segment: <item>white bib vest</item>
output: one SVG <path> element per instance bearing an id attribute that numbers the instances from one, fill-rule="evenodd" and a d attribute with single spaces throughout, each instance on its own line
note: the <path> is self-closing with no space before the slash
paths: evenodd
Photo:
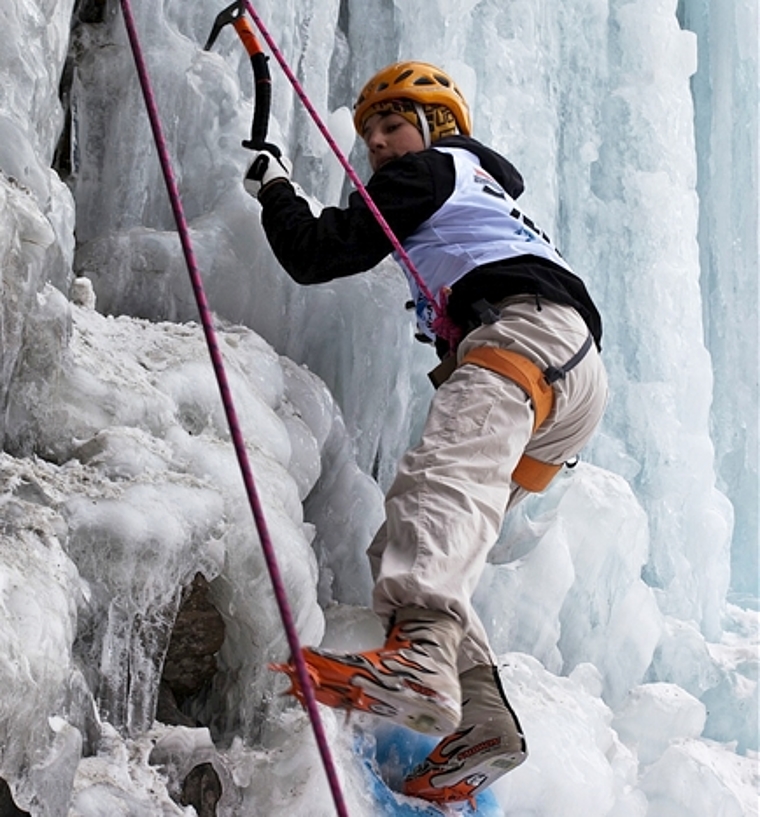
<path id="1" fill-rule="evenodd" d="M 501 260 L 530 255 L 546 259 L 570 271 L 569 267 L 546 235 L 517 209 L 514 201 L 498 183 L 482 168 L 473 154 L 463 148 L 433 148 L 451 155 L 455 165 L 455 188 L 446 202 L 403 243 L 403 247 L 432 295 L 438 301 L 441 291 L 451 286 L 476 267 Z M 418 324 L 421 332 L 433 339 L 432 323 L 436 317 L 433 307 L 419 290 L 417 284 L 402 263 L 415 301 Z"/>

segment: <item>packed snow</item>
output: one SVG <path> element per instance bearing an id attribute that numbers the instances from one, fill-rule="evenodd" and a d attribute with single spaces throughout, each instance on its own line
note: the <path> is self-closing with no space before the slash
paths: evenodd
<path id="1" fill-rule="evenodd" d="M 398 58 L 433 61 L 456 76 L 474 109 L 474 136 L 505 153 L 526 177 L 524 204 L 586 281 L 603 314 L 611 399 L 603 425 L 578 464 L 509 515 L 474 600 L 497 652 L 503 683 L 526 731 L 530 759 L 492 787 L 503 817 L 752 817 L 758 815 L 758 235 L 758 12 L 755 0 L 735 0 L 721 13 L 707 0 L 442 0 L 416 3 L 262 0 L 255 5 L 316 108 L 362 175 L 369 169 L 351 128 L 350 106 L 357 89 L 378 68 Z M 308 719 L 267 664 L 288 659 L 287 643 L 240 474 L 163 182 L 118 2 L 6 0 L 2 12 L 0 107 L 0 399 L 0 778 L 19 810 L 43 817 L 193 815 L 182 785 L 198 767 L 211 766 L 220 786 L 215 811 L 221 817 L 325 817 L 336 813 Z M 277 266 L 261 230 L 259 206 L 242 188 L 253 99 L 249 60 L 229 27 L 209 52 L 201 49 L 223 4 L 135 2 L 134 10 L 244 438 L 301 642 L 356 649 L 378 645 L 383 630 L 368 606 L 372 584 L 364 551 L 383 518 L 383 497 L 398 458 L 419 432 L 432 391 L 424 374 L 436 363 L 432 351 L 415 342 L 404 276 L 390 259 L 362 277 L 301 289 Z M 212 681 L 182 707 L 192 725 L 164 723 L 156 717 L 163 664 L 183 591 L 201 573 L 225 628 Z M 269 139 L 282 147 L 314 209 L 346 199 L 345 174 L 272 59 L 274 91 Z M 377 817 L 379 806 L 361 751 L 383 737 L 372 720 L 319 709 L 352 817 Z"/>

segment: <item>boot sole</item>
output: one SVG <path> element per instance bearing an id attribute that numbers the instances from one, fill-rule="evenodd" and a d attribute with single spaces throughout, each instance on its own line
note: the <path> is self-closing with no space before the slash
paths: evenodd
<path id="1" fill-rule="evenodd" d="M 467 767 L 467 759 L 458 759 L 471 751 L 464 747 L 453 755 L 448 765 L 441 765 L 434 759 L 437 747 L 424 763 L 418 768 L 416 777 L 414 770 L 406 779 L 402 788 L 404 794 L 440 804 L 468 801 L 473 805 L 475 796 L 486 789 L 521 762 L 513 753 L 501 751 L 489 752 L 484 746 L 492 741 L 482 740 L 484 757 Z M 449 779 L 445 784 L 442 779 Z"/>

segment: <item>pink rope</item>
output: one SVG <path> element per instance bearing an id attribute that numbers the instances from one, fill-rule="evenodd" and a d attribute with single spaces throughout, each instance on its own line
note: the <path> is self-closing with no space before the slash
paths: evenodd
<path id="1" fill-rule="evenodd" d="M 249 0 L 244 0 L 246 8 L 292 86 L 295 92 L 311 116 L 313 120 L 354 185 L 407 269 L 424 297 L 430 302 L 438 319 L 445 319 L 445 308 L 435 299 L 390 226 L 374 202 L 352 166 L 341 150 L 309 99 L 300 83 L 290 68 L 280 50 Z"/>
<path id="2" fill-rule="evenodd" d="M 235 450 L 277 602 L 308 713 L 331 790 L 338 815 L 348 817 L 347 809 L 317 707 L 312 685 L 301 650 L 292 613 L 248 458 L 244 440 L 237 417 L 211 315 L 193 248 L 177 185 L 171 164 L 155 99 L 136 28 L 129 0 L 120 0 L 126 27 L 160 162 L 205 335 Z"/>

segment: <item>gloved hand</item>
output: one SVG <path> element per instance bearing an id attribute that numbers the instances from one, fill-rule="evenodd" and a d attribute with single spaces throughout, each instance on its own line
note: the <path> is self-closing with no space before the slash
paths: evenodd
<path id="1" fill-rule="evenodd" d="M 279 179 L 289 181 L 292 170 L 292 163 L 283 156 L 276 157 L 271 151 L 263 150 L 257 152 L 248 170 L 244 180 L 244 187 L 251 196 L 258 198 L 263 188 L 272 182 Z"/>

